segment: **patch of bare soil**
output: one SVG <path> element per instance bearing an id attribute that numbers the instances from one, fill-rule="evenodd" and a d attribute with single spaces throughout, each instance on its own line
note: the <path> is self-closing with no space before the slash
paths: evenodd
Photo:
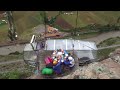
<path id="1" fill-rule="evenodd" d="M 64 29 L 72 29 L 74 27 L 71 25 L 61 17 L 58 17 L 55 23 Z"/>

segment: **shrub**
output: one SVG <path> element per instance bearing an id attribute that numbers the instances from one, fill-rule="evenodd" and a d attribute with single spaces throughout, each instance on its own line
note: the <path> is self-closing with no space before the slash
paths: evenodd
<path id="1" fill-rule="evenodd" d="M 114 39 L 110 39 L 112 40 L 107 40 L 106 45 L 109 45 L 107 46 L 112 45 L 114 44 L 116 40 Z"/>
<path id="2" fill-rule="evenodd" d="M 20 52 L 16 51 L 8 54 L 11 55 L 17 55 L 22 54 Z"/>

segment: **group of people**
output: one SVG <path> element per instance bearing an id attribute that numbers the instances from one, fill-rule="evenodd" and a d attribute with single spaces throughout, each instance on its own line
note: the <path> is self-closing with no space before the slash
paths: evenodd
<path id="1" fill-rule="evenodd" d="M 42 74 L 52 74 L 54 72 L 57 74 L 62 74 L 62 66 L 70 68 L 73 68 L 75 64 L 74 58 L 72 57 L 70 53 L 69 54 L 66 50 L 61 49 L 53 51 L 52 56 L 51 54 L 51 58 L 50 56 L 45 58 L 45 62 L 46 66 L 42 71 Z M 48 72 L 50 73 L 47 73 Z"/>

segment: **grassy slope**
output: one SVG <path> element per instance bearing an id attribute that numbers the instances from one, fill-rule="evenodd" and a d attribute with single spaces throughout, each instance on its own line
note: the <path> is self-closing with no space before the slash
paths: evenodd
<path id="1" fill-rule="evenodd" d="M 1 42 L 5 41 L 9 39 L 7 35 L 8 31 L 8 25 L 3 25 L 1 26 L 0 27 L 0 42 Z"/>
<path id="2" fill-rule="evenodd" d="M 31 37 L 32 33 L 32 28 L 42 23 L 42 18 L 40 17 L 40 13 L 37 11 L 14 11 L 13 14 L 16 28 L 18 35 L 20 39 L 28 39 L 28 41 Z M 0 42 L 5 42 L 5 41 L 10 39 L 7 37 L 8 29 L 9 28 L 7 24 L 5 25 L 0 26 Z"/>
<path id="3" fill-rule="evenodd" d="M 8 39 L 7 32 L 8 34 L 8 27 L 9 29 L 8 24 L 4 23 L 5 24 L 1 24 L 0 27 L 0 42 L 4 41 Z M 6 18 L 2 17 L 1 19 L 0 17 L 0 22 L 2 22 L 2 20 L 6 20 Z"/>
<path id="4" fill-rule="evenodd" d="M 31 37 L 33 33 L 32 32 L 32 28 L 42 23 L 42 18 L 40 17 L 40 13 L 37 11 L 14 11 L 13 16 L 14 16 L 16 28 L 20 39 L 28 39 L 28 41 Z M 96 11 L 79 11 L 78 26 L 82 27 L 87 25 L 91 23 L 98 23 L 103 24 L 112 23 L 116 22 L 117 19 L 120 15 L 120 11 L 109 11 L 105 12 L 105 11 L 100 12 Z M 2 25 L 4 26 L 0 26 L 0 42 L 4 41 L 8 39 L 7 34 L 8 26 L 6 25 Z M 64 15 L 64 14 L 60 16 L 62 17 L 69 23 L 73 26 L 75 26 L 76 18 L 76 13 L 75 10 L 73 15 Z M 48 10 L 47 15 L 54 16 L 58 14 L 58 11 L 49 11 Z"/>
<path id="5" fill-rule="evenodd" d="M 23 59 L 23 54 L 18 54 L 20 55 L 0 55 L 0 63 L 3 62 L 11 61 L 15 60 L 19 60 Z"/>
<path id="6" fill-rule="evenodd" d="M 78 26 L 82 27 L 87 25 L 93 23 L 105 24 L 112 23 L 116 22 L 117 18 L 120 17 L 120 11 L 115 11 L 117 12 L 113 11 L 79 11 L 78 24 Z M 75 11 L 73 15 L 62 15 L 63 18 L 72 25 L 75 26 L 76 13 Z"/>
<path id="7" fill-rule="evenodd" d="M 55 16 L 60 12 L 58 11 L 47 11 L 46 14 L 47 12 L 47 16 Z"/>
<path id="8" fill-rule="evenodd" d="M 20 36 L 20 38 L 25 39 L 26 38 L 30 38 L 30 37 L 32 34 L 32 28 L 42 23 L 42 18 L 41 20 L 40 13 L 37 11 L 21 11 L 17 12 L 17 11 L 13 13 L 15 21 L 16 27 L 16 29 Z"/>
<path id="9" fill-rule="evenodd" d="M 110 48 L 98 50 L 98 59 L 104 60 L 102 59 L 107 58 L 108 58 L 110 53 L 114 51 L 116 50 L 114 49 L 120 48 L 119 45 L 118 47 Z"/>

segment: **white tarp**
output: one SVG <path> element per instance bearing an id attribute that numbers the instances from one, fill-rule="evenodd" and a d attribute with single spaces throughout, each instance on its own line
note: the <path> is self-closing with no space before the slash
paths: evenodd
<path id="1" fill-rule="evenodd" d="M 50 39 L 52 40 L 47 40 L 46 43 L 47 46 L 45 46 L 45 50 L 53 50 L 60 49 L 69 50 L 73 50 L 73 44 L 74 46 L 74 50 L 97 50 L 96 44 L 93 42 L 78 40 L 64 39 L 53 39 L 55 40 Z"/>
<path id="2" fill-rule="evenodd" d="M 77 56 L 77 57 L 81 58 L 82 57 L 89 57 L 91 59 L 95 59 L 97 54 L 97 48 L 95 43 L 93 42 L 79 40 L 65 39 L 48 39 L 50 40 L 46 40 L 45 49 L 46 50 L 48 50 L 48 52 L 51 51 L 59 49 L 63 49 L 69 51 L 73 50 L 74 49 L 74 51 Z M 31 44 L 26 44 L 25 49 L 24 47 L 24 51 L 26 51 L 31 52 L 30 57 L 31 59 L 31 56 L 34 56 L 34 51 L 33 53 L 30 51 L 33 51 Z M 36 45 L 40 45 L 36 43 L 32 43 L 32 44 L 35 50 L 37 48 L 35 47 L 39 47 Z M 26 57 L 28 57 L 27 54 Z M 74 48 L 73 47 L 74 45 Z"/>

